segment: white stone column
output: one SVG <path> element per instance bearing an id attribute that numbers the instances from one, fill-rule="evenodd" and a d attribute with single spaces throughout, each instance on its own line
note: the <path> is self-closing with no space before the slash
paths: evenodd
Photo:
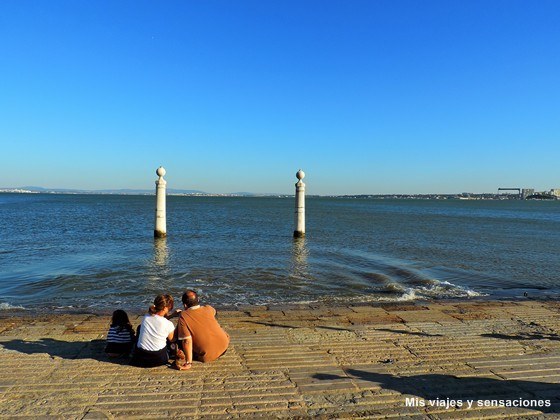
<path id="1" fill-rule="evenodd" d="M 295 184 L 296 188 L 295 199 L 295 226 L 294 237 L 298 238 L 305 236 L 305 183 L 301 180 L 305 177 L 305 173 L 301 169 L 295 174 L 299 181 Z"/>
<path id="2" fill-rule="evenodd" d="M 155 221 L 154 237 L 159 238 L 166 237 L 166 181 L 162 178 L 166 173 L 165 169 L 160 166 L 156 171 L 156 173 L 159 177 L 159 179 L 155 181 L 156 187 L 156 198 Z"/>

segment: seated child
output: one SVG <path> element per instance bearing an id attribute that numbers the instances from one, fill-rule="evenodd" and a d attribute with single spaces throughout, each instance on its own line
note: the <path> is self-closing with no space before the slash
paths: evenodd
<path id="1" fill-rule="evenodd" d="M 135 335 L 127 314 L 125 311 L 119 309 L 113 312 L 110 328 L 107 335 L 107 344 L 105 350 L 109 357 L 117 357 L 129 355 L 133 347 L 135 340 Z"/>

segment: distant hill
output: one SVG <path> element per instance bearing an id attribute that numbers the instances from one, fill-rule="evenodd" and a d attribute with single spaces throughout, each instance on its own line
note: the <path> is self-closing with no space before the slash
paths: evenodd
<path id="1" fill-rule="evenodd" d="M 156 189 L 111 189 L 93 190 L 77 189 L 55 188 L 49 188 L 34 186 L 22 186 L 18 187 L 0 188 L 0 191 L 10 192 L 8 191 L 20 192 L 27 191 L 37 193 L 54 193 L 77 194 L 106 194 L 129 195 L 139 195 L 154 194 Z M 167 194 L 207 194 L 206 192 L 199 190 L 173 189 L 167 189 Z"/>
<path id="2" fill-rule="evenodd" d="M 21 187 L 17 187 L 17 189 L 33 191 L 39 192 L 40 191 L 46 191 L 47 189 L 42 187 L 32 186 L 23 186 Z M 4 188 L 7 189 L 9 188 Z"/>
<path id="3" fill-rule="evenodd" d="M 190 190 L 178 189 L 168 188 L 167 191 L 168 194 L 207 194 L 206 192 L 199 190 Z M 154 190 L 150 190 L 149 193 L 155 193 L 155 188 Z"/>
<path id="4" fill-rule="evenodd" d="M 56 188 L 48 188 L 36 186 L 23 186 L 19 187 L 12 187 L 0 188 L 0 192 L 5 192 L 22 193 L 29 192 L 33 193 L 72 194 L 103 194 L 126 195 L 151 195 L 155 194 L 155 189 L 108 189 L 94 190 L 78 189 Z M 167 195 L 191 195 L 214 196 L 231 196 L 254 197 L 283 197 L 287 194 L 271 193 L 255 193 L 249 192 L 219 193 L 210 193 L 200 190 L 183 189 L 167 188 Z"/>

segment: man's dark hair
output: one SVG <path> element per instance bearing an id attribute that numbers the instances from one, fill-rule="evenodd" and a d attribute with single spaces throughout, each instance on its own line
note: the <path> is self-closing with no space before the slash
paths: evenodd
<path id="1" fill-rule="evenodd" d="M 193 290 L 188 290 L 184 292 L 182 296 L 182 300 L 183 304 L 187 306 L 187 308 L 193 307 L 194 306 L 199 305 L 199 299 L 197 293 Z"/>

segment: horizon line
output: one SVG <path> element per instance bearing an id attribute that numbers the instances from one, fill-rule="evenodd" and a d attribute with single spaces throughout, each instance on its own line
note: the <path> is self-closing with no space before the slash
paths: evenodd
<path id="1" fill-rule="evenodd" d="M 123 188 L 88 189 L 70 188 L 52 188 L 33 186 L 24 186 L 22 187 L 4 187 L 0 188 L 0 193 L 26 193 L 35 194 L 39 193 L 54 194 L 64 194 L 119 195 L 150 195 L 155 194 L 155 190 L 147 189 Z M 486 196 L 490 195 L 495 196 L 519 196 L 519 193 L 481 192 L 474 192 L 465 191 L 461 192 L 432 192 L 412 193 L 408 192 L 374 193 L 341 193 L 319 194 L 307 194 L 308 197 L 359 197 L 408 196 Z M 244 192 L 227 192 L 219 193 L 192 189 L 172 188 L 167 190 L 167 195 L 172 196 L 234 196 L 238 197 L 249 196 L 272 196 L 281 197 L 286 196 L 290 197 L 295 195 L 295 193 L 275 193 L 269 192 L 263 193 L 242 191 Z M 544 193 L 552 192 L 554 189 L 541 191 Z M 530 189 L 534 193 L 538 192 L 534 189 Z"/>

